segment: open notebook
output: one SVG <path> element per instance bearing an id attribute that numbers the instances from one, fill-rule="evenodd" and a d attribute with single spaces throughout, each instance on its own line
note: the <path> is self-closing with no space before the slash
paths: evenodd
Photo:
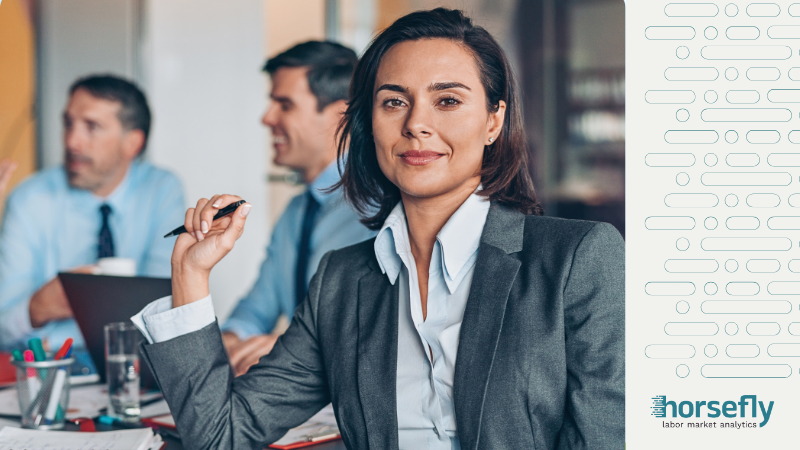
<path id="1" fill-rule="evenodd" d="M 20 449 L 29 450 L 51 449 L 66 450 L 161 450 L 164 445 L 159 435 L 154 435 L 150 428 L 102 432 L 71 432 L 34 430 L 5 427 L 0 432 L 0 448 L 12 450 Z"/>

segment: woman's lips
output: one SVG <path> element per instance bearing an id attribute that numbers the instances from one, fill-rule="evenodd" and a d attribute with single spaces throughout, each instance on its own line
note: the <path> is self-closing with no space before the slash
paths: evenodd
<path id="1" fill-rule="evenodd" d="M 425 165 L 434 161 L 445 155 L 432 151 L 428 151 L 424 150 L 420 151 L 416 150 L 409 150 L 400 155 L 404 162 L 411 165 Z"/>

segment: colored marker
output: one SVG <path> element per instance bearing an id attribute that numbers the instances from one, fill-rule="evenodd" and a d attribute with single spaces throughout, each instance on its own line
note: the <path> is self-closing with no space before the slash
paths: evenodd
<path id="1" fill-rule="evenodd" d="M 35 369 L 31 368 L 26 368 L 27 377 L 27 381 L 30 399 L 33 403 L 34 402 L 41 387 L 41 383 Z M 34 353 L 30 350 L 26 350 L 23 355 L 24 361 L 29 362 L 34 362 Z"/>
<path id="2" fill-rule="evenodd" d="M 37 338 L 33 338 L 28 341 L 29 348 L 33 353 L 35 361 L 46 361 L 46 354 L 43 347 L 41 339 Z"/>
<path id="3" fill-rule="evenodd" d="M 117 426 L 123 428 L 143 428 L 142 424 L 137 422 L 138 423 L 131 423 L 125 422 L 118 418 L 113 417 L 106 415 L 100 415 L 98 418 L 98 422 L 102 424 Z"/>
<path id="4" fill-rule="evenodd" d="M 14 349 L 12 352 L 13 359 L 16 361 L 24 361 L 24 359 L 23 355 L 21 351 L 17 349 Z"/>
<path id="5" fill-rule="evenodd" d="M 44 416 L 46 426 L 47 425 L 51 425 L 55 417 L 57 409 L 59 408 L 60 399 L 66 378 L 67 375 L 65 367 L 61 366 L 56 372 L 56 374 L 48 404 Z"/>
<path id="6" fill-rule="evenodd" d="M 73 342 L 73 338 L 67 338 L 63 345 L 62 346 L 58 351 L 54 357 L 54 360 L 58 360 L 63 359 L 68 352 L 71 348 Z"/>

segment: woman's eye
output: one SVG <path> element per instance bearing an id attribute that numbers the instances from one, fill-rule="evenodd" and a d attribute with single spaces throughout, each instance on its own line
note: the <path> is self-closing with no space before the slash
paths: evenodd
<path id="1" fill-rule="evenodd" d="M 448 106 L 448 107 L 452 106 L 456 106 L 461 103 L 456 99 L 454 98 L 445 98 L 441 100 L 440 100 L 439 104 L 443 106 Z"/>
<path id="2" fill-rule="evenodd" d="M 397 107 L 401 107 L 403 104 L 402 100 L 396 99 L 390 99 L 386 101 L 385 100 L 384 104 L 389 107 L 393 108 Z"/>

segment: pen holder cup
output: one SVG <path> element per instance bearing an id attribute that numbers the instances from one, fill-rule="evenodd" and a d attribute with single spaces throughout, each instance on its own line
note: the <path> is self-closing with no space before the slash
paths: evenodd
<path id="1" fill-rule="evenodd" d="M 17 392 L 20 406 L 22 427 L 46 430 L 59 429 L 63 428 L 69 401 L 70 382 L 69 380 L 70 366 L 75 361 L 74 357 L 66 359 L 34 362 L 10 361 L 16 368 Z"/>

